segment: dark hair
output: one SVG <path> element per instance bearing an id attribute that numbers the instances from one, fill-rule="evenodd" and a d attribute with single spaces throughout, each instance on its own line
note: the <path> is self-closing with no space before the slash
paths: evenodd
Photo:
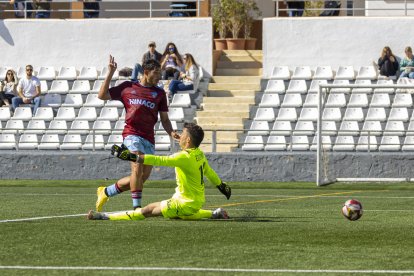
<path id="1" fill-rule="evenodd" d="M 162 68 L 161 67 L 160 63 L 158 61 L 151 59 L 144 61 L 142 65 L 143 69 L 146 70 L 150 71 L 154 70 Z"/>
<path id="2" fill-rule="evenodd" d="M 202 128 L 198 125 L 194 123 L 184 123 L 184 128 L 186 128 L 190 136 L 192 143 L 195 147 L 199 147 L 204 138 L 204 132 Z"/>
<path id="3" fill-rule="evenodd" d="M 163 54 L 163 59 L 167 54 L 171 53 L 169 52 L 169 48 L 170 46 L 174 47 L 174 53 L 180 61 L 182 64 L 182 58 L 176 46 L 173 42 L 169 42 L 166 47 Z"/>

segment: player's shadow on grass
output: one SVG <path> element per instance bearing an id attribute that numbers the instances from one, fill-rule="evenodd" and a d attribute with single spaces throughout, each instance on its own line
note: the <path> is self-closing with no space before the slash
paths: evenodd
<path id="1" fill-rule="evenodd" d="M 304 217 L 257 217 L 245 216 L 242 216 L 238 217 L 230 217 L 229 221 L 244 222 L 274 222 L 293 223 L 298 223 L 309 222 L 305 220 L 304 219 L 303 221 Z M 301 219 L 299 220 L 291 220 L 293 219 Z"/>

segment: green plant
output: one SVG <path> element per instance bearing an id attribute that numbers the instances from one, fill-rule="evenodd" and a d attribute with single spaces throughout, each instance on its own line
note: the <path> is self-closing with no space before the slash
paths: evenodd
<path id="1" fill-rule="evenodd" d="M 219 2 L 213 7 L 212 14 L 213 24 L 219 34 L 219 38 L 224 39 L 226 36 L 227 31 L 228 29 L 228 19 L 225 2 L 228 0 L 221 1 L 217 1 Z"/>
<path id="2" fill-rule="evenodd" d="M 237 0 L 224 0 L 226 1 L 221 0 L 226 4 L 224 6 L 226 11 L 228 15 L 229 24 L 233 39 L 237 39 L 240 31 L 243 26 L 244 20 L 243 21 L 245 11 L 243 1 Z"/>
<path id="3" fill-rule="evenodd" d="M 262 14 L 258 7 L 256 2 L 253 0 L 244 0 L 243 3 L 244 10 L 243 14 L 244 24 L 244 38 L 249 40 L 251 32 L 254 20 L 258 17 L 262 15 Z"/>

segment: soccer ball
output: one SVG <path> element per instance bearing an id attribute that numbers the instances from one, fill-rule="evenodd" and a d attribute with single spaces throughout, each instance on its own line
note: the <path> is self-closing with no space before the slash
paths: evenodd
<path id="1" fill-rule="evenodd" d="M 352 199 L 350 199 L 345 202 L 342 208 L 342 213 L 345 217 L 346 218 L 352 221 L 358 220 L 362 215 L 363 213 L 363 209 L 361 204 L 358 200 Z"/>

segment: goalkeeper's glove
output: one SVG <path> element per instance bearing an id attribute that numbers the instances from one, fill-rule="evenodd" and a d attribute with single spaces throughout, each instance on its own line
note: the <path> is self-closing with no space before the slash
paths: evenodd
<path id="1" fill-rule="evenodd" d="M 111 148 L 111 154 L 118 158 L 122 160 L 136 162 L 136 155 L 131 153 L 130 152 L 124 145 L 123 143 L 121 146 L 115 145 L 114 144 Z"/>
<path id="2" fill-rule="evenodd" d="M 228 200 L 231 196 L 231 187 L 229 186 L 224 182 L 221 183 L 221 184 L 217 186 L 217 187 L 222 194 L 226 196 L 226 197 Z"/>

